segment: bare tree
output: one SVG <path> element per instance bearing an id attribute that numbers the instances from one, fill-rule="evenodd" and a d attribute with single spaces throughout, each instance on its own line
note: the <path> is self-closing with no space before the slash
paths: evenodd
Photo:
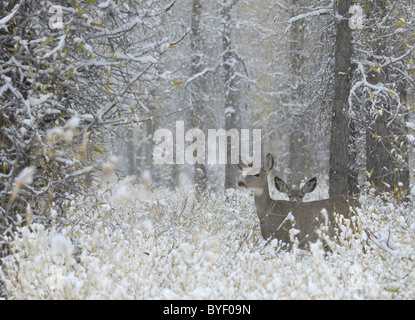
<path id="1" fill-rule="evenodd" d="M 146 114 L 149 109 L 143 102 L 143 96 L 149 96 L 147 89 L 141 96 L 137 93 L 137 83 L 154 86 L 153 81 L 159 77 L 156 67 L 163 53 L 167 50 L 164 39 L 158 37 L 157 30 L 161 25 L 160 17 L 171 9 L 175 1 L 156 0 L 152 1 L 129 1 L 131 5 L 77 1 L 61 5 L 63 29 L 49 27 L 51 1 L 39 1 L 13 0 L 0 3 L 1 12 L 0 17 L 0 156 L 2 160 L 0 167 L 0 243 L 3 244 L 3 236 L 10 235 L 18 224 L 17 217 L 21 214 L 24 223 L 28 205 L 33 207 L 33 217 L 47 224 L 50 218 L 45 213 L 51 206 L 55 206 L 61 223 L 65 220 L 65 208 L 76 195 L 88 195 L 89 182 L 93 169 L 101 170 L 100 162 L 105 161 L 105 139 L 111 140 L 114 127 L 137 125 L 136 112 Z M 17 189 L 19 175 L 23 172 L 32 172 L 31 183 Z M 134 113 L 132 109 L 131 102 L 135 103 Z"/>
<path id="2" fill-rule="evenodd" d="M 349 148 L 350 122 L 349 111 L 349 96 L 351 88 L 351 60 L 353 52 L 352 41 L 352 31 L 348 23 L 346 17 L 352 4 L 352 0 L 345 0 L 343 1 L 335 1 L 335 30 L 336 38 L 334 50 L 334 56 L 335 60 L 334 67 L 334 91 L 331 122 L 330 155 L 329 192 L 330 197 L 342 195 L 347 195 L 349 188 L 349 163 L 350 159 Z"/>
<path id="3" fill-rule="evenodd" d="M 401 44 L 404 32 L 397 36 L 393 31 L 393 27 L 397 14 L 394 10 L 394 5 L 385 1 L 373 0 L 368 9 L 372 15 L 371 21 L 376 22 L 370 25 L 367 35 L 371 37 L 368 41 L 370 54 L 369 58 L 373 64 L 366 75 L 367 84 L 370 88 L 371 96 L 365 104 L 367 109 L 366 150 L 366 164 L 367 170 L 370 174 L 370 179 L 378 191 L 393 191 L 400 184 L 401 190 L 409 188 L 408 143 L 406 136 L 408 130 L 405 126 L 405 118 L 407 95 L 407 88 L 410 84 L 406 75 L 406 66 L 403 60 L 408 56 L 410 51 L 407 45 Z M 382 88 L 379 93 L 375 88 Z M 391 42 L 397 43 L 391 47 Z"/>
<path id="4" fill-rule="evenodd" d="M 309 107 L 305 101 L 306 100 L 305 87 L 306 87 L 303 75 L 305 71 L 304 67 L 306 58 L 305 50 L 306 38 L 306 22 L 302 19 L 298 19 L 291 24 L 289 40 L 289 45 L 290 71 L 289 75 L 290 79 L 287 84 L 288 105 L 290 112 L 289 117 L 292 124 L 289 136 L 289 156 L 288 169 L 289 167 L 288 182 L 292 185 L 298 185 L 310 169 L 310 163 L 312 160 L 312 151 L 310 145 L 310 132 L 311 128 L 310 123 L 312 116 L 309 111 Z M 291 18 L 295 18 L 299 13 L 300 8 L 303 6 L 304 2 L 299 0 L 292 0 L 290 4 Z"/>
<path id="5" fill-rule="evenodd" d="M 207 94 L 206 77 L 201 75 L 206 68 L 202 43 L 203 42 L 202 25 L 202 5 L 200 0 L 195 0 L 192 2 L 191 25 L 191 32 L 190 36 L 191 40 L 191 49 L 192 53 L 191 60 L 191 75 L 194 79 L 190 86 L 190 101 L 192 109 L 191 122 L 193 128 L 205 129 L 206 116 L 205 118 Z M 196 191 L 201 192 L 207 188 L 207 167 L 205 163 L 200 163 L 196 162 L 194 166 L 194 176 L 196 188 Z"/>
<path id="6" fill-rule="evenodd" d="M 239 128 L 241 124 L 241 113 L 240 115 L 242 100 L 241 102 L 243 83 L 242 75 L 248 76 L 243 60 L 238 55 L 232 43 L 232 9 L 239 0 L 222 0 L 221 14 L 222 22 L 221 26 L 222 48 L 221 61 L 223 70 L 224 92 L 224 102 L 225 128 L 228 132 L 233 129 Z M 235 146 L 236 140 L 232 144 L 232 139 L 228 137 L 227 144 L 227 164 L 225 168 L 225 189 L 231 188 L 235 188 L 236 179 L 238 172 L 237 167 L 231 163 L 231 157 L 232 149 L 240 146 Z"/>

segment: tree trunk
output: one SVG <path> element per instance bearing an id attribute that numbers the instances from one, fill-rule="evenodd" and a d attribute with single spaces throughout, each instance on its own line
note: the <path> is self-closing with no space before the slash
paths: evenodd
<path id="1" fill-rule="evenodd" d="M 192 8 L 191 29 L 191 38 L 192 60 L 191 69 L 192 77 L 200 73 L 204 70 L 204 65 L 202 47 L 202 29 L 201 25 L 202 13 L 202 6 L 200 0 L 193 0 Z M 193 82 L 190 88 L 191 92 L 192 115 L 192 119 L 191 123 L 193 128 L 204 129 L 204 124 L 206 119 L 203 119 L 206 111 L 206 103 L 205 99 L 206 81 L 205 77 L 198 77 Z M 207 168 L 205 164 L 195 163 L 194 166 L 194 171 L 195 189 L 198 194 L 207 188 Z"/>
<path id="2" fill-rule="evenodd" d="M 289 140 L 289 162 L 288 164 L 289 172 L 287 180 L 290 185 L 299 185 L 307 172 L 311 160 L 311 151 L 309 147 L 309 136 L 308 134 L 310 126 L 309 119 L 310 115 L 306 111 L 301 109 L 304 104 L 304 97 L 303 93 L 305 88 L 304 82 L 302 79 L 302 68 L 305 62 L 304 55 L 304 38 L 305 30 L 303 30 L 304 24 L 304 20 L 301 19 L 294 22 L 291 27 L 290 58 L 291 77 L 292 77 L 288 103 L 292 112 L 290 116 L 292 124 Z M 294 17 L 299 13 L 296 9 L 302 5 L 304 1 L 298 0 L 291 0 L 292 11 L 290 16 Z"/>
<path id="3" fill-rule="evenodd" d="M 227 131 L 234 128 L 237 128 L 239 123 L 238 112 L 238 84 L 239 80 L 235 73 L 236 61 L 233 51 L 231 39 L 231 14 L 232 4 L 227 4 L 227 0 L 223 0 L 222 13 L 221 11 L 222 19 L 222 62 L 224 73 L 224 85 L 225 95 L 224 99 L 225 123 L 225 128 Z M 236 165 L 231 164 L 231 153 L 232 147 L 230 138 L 227 138 L 227 163 L 225 167 L 225 189 L 233 188 L 235 187 L 236 179 L 238 172 Z"/>
<path id="4" fill-rule="evenodd" d="M 128 168 L 127 172 L 129 176 L 135 175 L 137 172 L 137 158 L 135 142 L 134 132 L 133 128 L 129 128 L 128 130 L 127 137 L 127 154 Z"/>
<path id="5" fill-rule="evenodd" d="M 336 21 L 336 39 L 334 51 L 335 56 L 334 77 L 334 92 L 332 112 L 332 117 L 330 147 L 329 196 L 332 197 L 343 195 L 347 195 L 349 183 L 349 134 L 350 136 L 349 104 L 348 100 L 351 87 L 351 57 L 353 52 L 352 41 L 352 31 L 348 24 L 348 20 L 344 18 L 348 14 L 349 9 L 352 4 L 352 0 L 335 1 L 336 15 L 343 17 L 340 21 Z"/>

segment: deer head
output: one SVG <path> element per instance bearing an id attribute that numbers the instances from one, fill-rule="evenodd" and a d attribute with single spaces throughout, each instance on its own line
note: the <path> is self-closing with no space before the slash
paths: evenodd
<path id="1" fill-rule="evenodd" d="M 253 168 L 253 163 L 248 163 L 241 158 L 240 157 L 240 162 L 237 166 L 243 171 L 250 171 L 248 175 L 246 175 L 243 179 L 238 182 L 238 186 L 247 188 L 252 189 L 268 189 L 267 186 L 268 182 L 267 181 L 267 177 L 269 173 L 272 169 L 274 165 L 274 160 L 272 154 L 267 154 L 263 165 L 256 174 L 252 174 Z"/>
<path id="2" fill-rule="evenodd" d="M 276 176 L 274 179 L 275 186 L 278 191 L 287 194 L 290 202 L 294 202 L 299 203 L 303 202 L 304 196 L 308 193 L 310 193 L 315 190 L 317 183 L 317 178 L 315 177 L 306 182 L 304 186 L 300 189 L 293 189 L 288 186 L 285 182 L 278 177 Z"/>

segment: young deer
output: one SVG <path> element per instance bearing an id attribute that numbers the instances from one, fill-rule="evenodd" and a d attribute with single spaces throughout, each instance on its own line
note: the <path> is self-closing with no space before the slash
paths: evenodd
<path id="1" fill-rule="evenodd" d="M 277 190 L 288 195 L 290 203 L 291 202 L 302 203 L 304 198 L 305 194 L 310 193 L 315 190 L 315 189 L 317 185 L 317 178 L 315 177 L 311 179 L 307 182 L 305 184 L 301 189 L 292 189 L 282 180 L 278 177 L 277 176 L 274 178 L 274 182 Z"/>
<path id="2" fill-rule="evenodd" d="M 274 160 L 271 154 L 267 154 L 263 166 L 256 175 L 249 175 L 237 183 L 239 187 L 252 188 L 255 190 L 255 204 L 259 220 L 261 233 L 264 239 L 277 239 L 289 245 L 291 241 L 290 234 L 290 229 L 294 228 L 298 230 L 296 236 L 299 242 L 299 248 L 308 248 L 309 241 L 314 242 L 319 238 L 317 230 L 328 221 L 328 233 L 331 238 L 335 235 L 334 228 L 336 224 L 334 213 L 340 214 L 345 218 L 350 219 L 354 214 L 353 209 L 361 206 L 357 201 L 343 197 L 337 197 L 324 200 L 302 203 L 298 203 L 281 200 L 274 200 L 270 198 L 267 177 L 274 165 Z M 240 170 L 252 169 L 252 164 L 243 164 L 242 158 L 239 165 Z"/>

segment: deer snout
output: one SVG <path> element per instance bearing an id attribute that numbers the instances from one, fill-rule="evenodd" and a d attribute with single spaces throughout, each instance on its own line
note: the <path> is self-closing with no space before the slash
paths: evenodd
<path id="1" fill-rule="evenodd" d="M 239 181 L 238 184 L 239 187 L 245 187 L 246 188 L 247 187 L 245 183 L 243 181 Z"/>

